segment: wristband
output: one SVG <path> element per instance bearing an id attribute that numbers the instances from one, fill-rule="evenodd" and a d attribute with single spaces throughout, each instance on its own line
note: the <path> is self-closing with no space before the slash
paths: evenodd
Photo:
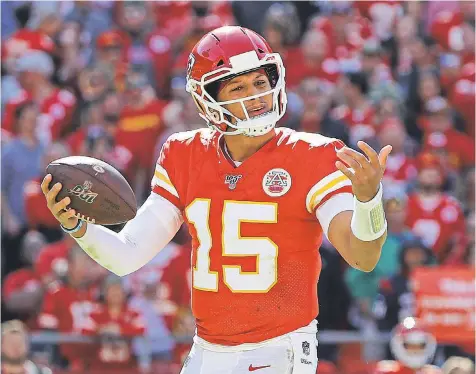
<path id="1" fill-rule="evenodd" d="M 78 222 L 74 228 L 70 229 L 69 229 L 65 227 L 61 224 L 60 225 L 61 229 L 65 232 L 69 234 L 72 234 L 77 232 L 82 228 L 83 224 L 83 220 L 79 219 L 78 218 Z"/>
<path id="2" fill-rule="evenodd" d="M 385 232 L 387 228 L 387 222 L 385 216 L 382 199 L 383 193 L 383 185 L 380 183 L 379 189 L 375 197 L 371 200 L 367 202 L 360 202 L 354 195 L 354 210 L 351 222 L 351 229 L 355 237 L 362 241 L 372 241 L 381 237 Z"/>

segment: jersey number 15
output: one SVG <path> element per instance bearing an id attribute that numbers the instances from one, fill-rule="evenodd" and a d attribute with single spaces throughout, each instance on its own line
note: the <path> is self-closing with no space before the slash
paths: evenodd
<path id="1" fill-rule="evenodd" d="M 226 200 L 223 207 L 222 218 L 222 229 L 221 240 L 222 256 L 238 257 L 249 256 L 256 256 L 256 272 L 243 272 L 240 265 L 223 265 L 223 282 L 233 293 L 266 293 L 277 283 L 277 267 L 278 247 L 269 237 L 242 237 L 240 231 L 241 222 L 254 223 L 277 223 L 277 217 L 278 207 L 276 203 L 238 201 Z M 218 292 L 218 271 L 210 271 L 210 251 L 212 247 L 212 236 L 209 225 L 209 219 L 211 204 L 211 199 L 196 199 L 186 208 L 185 213 L 188 220 L 195 228 L 199 243 L 196 255 L 196 263 L 193 269 L 193 288 L 213 292 Z"/>

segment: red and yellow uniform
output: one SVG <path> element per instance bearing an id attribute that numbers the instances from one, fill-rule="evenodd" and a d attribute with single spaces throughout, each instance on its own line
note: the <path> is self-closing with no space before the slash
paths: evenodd
<path id="1" fill-rule="evenodd" d="M 292 331 L 309 324 L 318 315 L 317 286 L 321 265 L 318 249 L 322 239 L 323 231 L 315 212 L 335 194 L 351 193 L 351 182 L 334 166 L 337 160 L 336 151 L 343 146 L 342 142 L 315 134 L 299 133 L 286 128 L 274 129 L 275 136 L 253 155 L 238 166 L 227 156 L 222 144 L 223 140 L 217 132 L 205 129 L 172 135 L 165 144 L 158 160 L 152 186 L 153 191 L 170 201 L 180 210 L 189 226 L 192 239 L 192 309 L 196 319 L 198 336 L 211 343 L 229 346 L 263 341 Z"/>

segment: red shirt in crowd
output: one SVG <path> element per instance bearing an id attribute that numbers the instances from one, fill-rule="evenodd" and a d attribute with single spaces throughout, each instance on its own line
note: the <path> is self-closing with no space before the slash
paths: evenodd
<path id="1" fill-rule="evenodd" d="M 55 282 L 49 286 L 45 296 L 42 310 L 38 317 L 38 321 L 40 328 L 47 329 L 53 329 L 63 333 L 79 333 L 93 324 L 90 314 L 98 308 L 94 301 L 96 290 L 91 288 L 83 289 L 78 289 Z M 63 356 L 67 358 L 73 366 L 80 365 L 90 353 L 90 345 L 79 343 L 64 343 L 60 345 L 60 350 Z"/>
<path id="2" fill-rule="evenodd" d="M 453 129 L 450 129 L 444 132 L 439 132 L 427 131 L 425 132 L 423 141 L 424 149 L 429 151 L 434 150 L 443 149 L 447 154 L 450 167 L 455 170 L 459 170 L 466 167 L 470 167 L 475 165 L 475 153 L 474 155 L 475 145 L 474 140 L 468 135 Z"/>
<path id="3" fill-rule="evenodd" d="M 409 196 L 408 202 L 406 224 L 413 232 L 417 236 L 421 237 L 425 244 L 433 250 L 440 263 L 453 264 L 461 263 L 463 260 L 465 244 L 465 220 L 463 212 L 459 203 L 456 199 L 446 194 L 442 194 L 438 197 L 429 201 L 423 200 L 418 194 L 414 193 Z"/>
<path id="4" fill-rule="evenodd" d="M 51 53 L 55 50 L 55 45 L 52 39 L 41 31 L 24 28 L 17 31 L 7 40 L 2 45 L 2 61 L 12 59 L 18 58 L 28 51 L 35 50 L 43 51 L 47 53 Z"/>
<path id="5" fill-rule="evenodd" d="M 163 125 L 161 118 L 162 112 L 166 104 L 164 101 L 153 99 L 142 108 L 138 110 L 127 105 L 122 111 L 115 136 L 117 146 L 121 145 L 128 149 L 136 158 L 138 164 L 142 167 L 151 169 L 154 162 L 154 150 L 158 137 L 162 131 Z"/>
<path id="6" fill-rule="evenodd" d="M 145 327 L 143 319 L 140 313 L 126 306 L 124 308 L 118 316 L 112 316 L 106 306 L 101 306 L 91 313 L 90 318 L 91 323 L 87 324 L 82 330 L 82 334 L 98 336 L 102 333 L 116 334 L 125 338 L 124 340 L 116 341 L 104 341 L 97 347 L 91 361 L 90 368 L 94 370 L 105 369 L 103 370 L 111 369 L 112 370 L 117 369 L 132 368 L 136 366 L 132 353 L 130 339 L 136 336 L 142 335 L 145 331 Z"/>
<path id="7" fill-rule="evenodd" d="M 55 89 L 50 96 L 45 99 L 40 105 L 40 113 L 37 124 L 37 133 L 40 138 L 48 142 L 59 139 L 70 124 L 72 115 L 76 106 L 76 97 L 69 91 L 62 89 Z M 28 101 L 32 100 L 31 94 L 22 89 L 18 96 L 9 101 L 6 105 L 4 114 L 2 120 L 2 128 L 13 135 L 15 132 L 14 126 L 15 122 L 15 112 L 18 107 Z"/>
<path id="8" fill-rule="evenodd" d="M 394 155 L 390 154 L 387 160 L 386 168 L 384 174 L 383 180 L 384 184 L 393 186 L 397 185 L 405 187 L 407 183 L 416 178 L 417 174 L 417 169 L 414 160 L 408 157 L 404 153 L 400 153 Z"/>
<path id="9" fill-rule="evenodd" d="M 41 183 L 42 179 L 38 178 L 27 182 L 24 186 L 24 190 L 25 208 L 27 220 L 30 229 L 35 229 L 41 226 L 51 228 L 58 228 L 58 222 L 49 209 L 48 209 L 45 197 L 41 189 Z"/>

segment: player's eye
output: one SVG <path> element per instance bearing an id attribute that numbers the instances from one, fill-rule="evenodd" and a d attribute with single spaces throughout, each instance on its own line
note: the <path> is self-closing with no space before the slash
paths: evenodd
<path id="1" fill-rule="evenodd" d="M 232 89 L 231 88 L 231 92 L 237 92 L 243 89 L 243 86 L 237 86 Z"/>
<path id="2" fill-rule="evenodd" d="M 264 86 L 266 83 L 266 81 L 262 80 L 260 80 L 256 82 L 256 85 L 260 87 L 260 86 Z"/>

